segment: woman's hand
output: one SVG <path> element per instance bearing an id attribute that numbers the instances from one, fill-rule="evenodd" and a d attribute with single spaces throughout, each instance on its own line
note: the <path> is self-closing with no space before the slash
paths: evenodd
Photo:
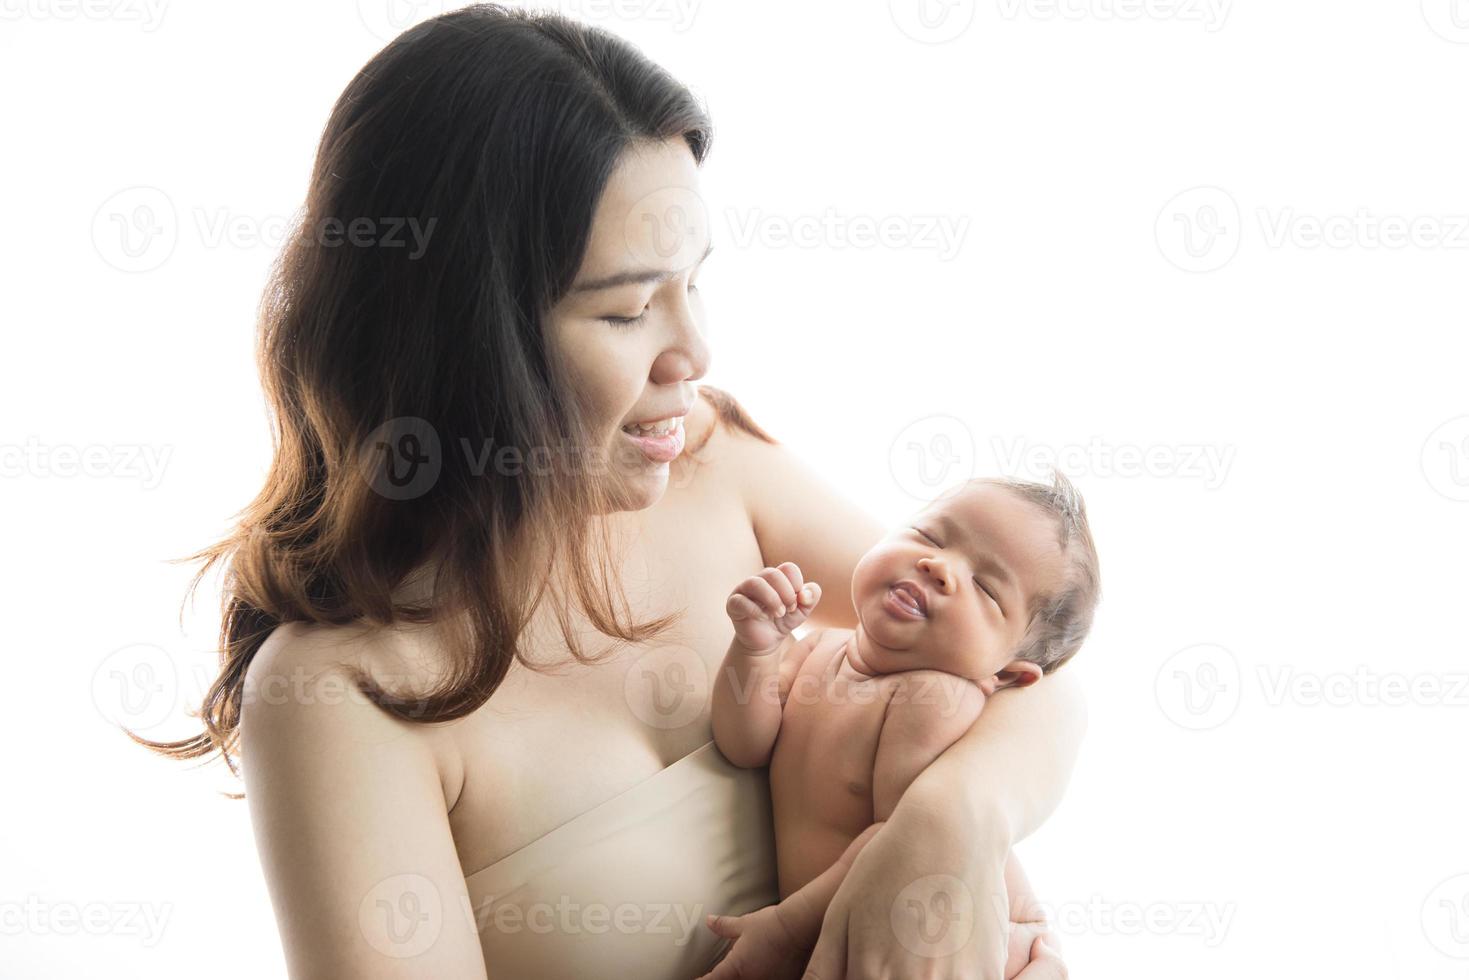
<path id="1" fill-rule="evenodd" d="M 787 561 L 744 579 L 727 599 L 726 611 L 734 627 L 736 643 L 749 652 L 757 654 L 769 653 L 778 649 L 783 640 L 807 619 L 820 600 L 821 590 L 816 582 L 805 583 L 800 569 L 795 563 Z"/>
<path id="2" fill-rule="evenodd" d="M 1006 980 L 1010 926 L 1010 904 L 1003 874 L 1010 845 L 1006 834 L 980 829 L 978 847 L 955 849 L 956 829 L 941 810 L 914 805 L 904 809 L 904 800 L 888 822 L 888 828 L 869 842 L 856 859 L 826 913 L 820 937 L 802 980 L 878 980 L 882 978 L 940 980 Z M 1033 961 L 1018 976 L 1028 980 L 1050 980 L 1054 964 Z M 957 838 L 974 840 L 974 830 Z"/>

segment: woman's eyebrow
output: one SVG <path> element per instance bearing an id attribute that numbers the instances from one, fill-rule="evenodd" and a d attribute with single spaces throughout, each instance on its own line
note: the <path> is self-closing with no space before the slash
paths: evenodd
<path id="1" fill-rule="evenodd" d="M 686 270 L 667 271 L 646 269 L 625 271 L 601 278 L 584 282 L 573 286 L 570 292 L 577 293 L 600 291 L 619 286 L 652 282 L 663 282 L 675 278 Z M 711 241 L 700 258 L 688 268 L 695 268 L 701 264 L 714 249 Z"/>

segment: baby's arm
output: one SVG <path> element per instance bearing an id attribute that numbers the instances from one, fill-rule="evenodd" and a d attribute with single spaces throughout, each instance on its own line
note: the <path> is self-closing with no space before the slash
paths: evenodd
<path id="1" fill-rule="evenodd" d="M 884 821 L 890 817 L 902 794 L 922 771 L 968 731 L 983 709 L 986 698 L 978 685 L 967 678 L 934 670 L 920 669 L 892 675 L 897 680 L 886 708 L 877 748 L 873 777 L 873 802 L 875 820 Z"/>
<path id="2" fill-rule="evenodd" d="M 778 733 L 791 666 L 803 661 L 820 635 L 819 630 L 796 642 L 791 632 L 803 623 L 820 600 L 820 587 L 815 583 L 804 583 L 798 566 L 788 561 L 743 580 L 730 596 L 725 607 L 735 628 L 735 636 L 714 681 L 711 721 L 716 746 L 732 764 L 748 769 L 768 764 Z"/>

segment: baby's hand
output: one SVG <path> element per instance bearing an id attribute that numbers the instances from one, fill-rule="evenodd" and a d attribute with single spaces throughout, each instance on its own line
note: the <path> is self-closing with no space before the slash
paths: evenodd
<path id="1" fill-rule="evenodd" d="M 756 653 L 769 653 L 778 648 L 782 640 L 805 621 L 820 600 L 821 590 L 817 582 L 804 583 L 799 567 L 790 561 L 775 567 L 769 567 L 741 582 L 727 600 L 726 611 L 734 625 L 736 641 L 747 650 Z"/>
<path id="2" fill-rule="evenodd" d="M 781 921 L 778 906 L 771 905 L 742 916 L 707 916 L 706 925 L 712 932 L 735 941 L 710 973 L 704 975 L 698 980 L 800 980 L 804 973 L 811 950 L 803 948 Z"/>

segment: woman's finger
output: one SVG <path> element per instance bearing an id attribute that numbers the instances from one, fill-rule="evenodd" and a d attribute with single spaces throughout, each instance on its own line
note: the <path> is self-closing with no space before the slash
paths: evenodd
<path id="1" fill-rule="evenodd" d="M 802 975 L 802 980 L 845 980 L 846 970 L 847 924 L 845 917 L 838 926 L 829 914 L 825 921 L 816 946 Z"/>

